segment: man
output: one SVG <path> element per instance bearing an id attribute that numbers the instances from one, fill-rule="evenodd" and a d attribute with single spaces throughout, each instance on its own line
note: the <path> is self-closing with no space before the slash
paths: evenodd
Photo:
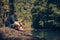
<path id="1" fill-rule="evenodd" d="M 23 30 L 22 26 L 21 28 L 20 26 L 21 26 L 19 22 L 18 23 L 17 14 L 15 10 L 14 13 L 15 14 L 13 14 L 7 18 L 6 23 L 5 21 L 5 26 L 6 26 L 17 29 L 18 30 Z"/>

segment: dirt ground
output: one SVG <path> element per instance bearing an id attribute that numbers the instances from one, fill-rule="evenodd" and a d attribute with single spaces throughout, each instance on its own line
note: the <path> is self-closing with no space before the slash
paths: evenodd
<path id="1" fill-rule="evenodd" d="M 3 27 L 1 28 L 0 29 L 0 39 L 5 40 L 42 40 L 40 38 L 32 36 L 32 34 L 29 34 L 25 32 L 19 31 L 16 30 L 8 27 Z"/>

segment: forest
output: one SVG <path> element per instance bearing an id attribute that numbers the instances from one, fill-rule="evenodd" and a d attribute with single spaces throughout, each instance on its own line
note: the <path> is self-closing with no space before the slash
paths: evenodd
<path id="1" fill-rule="evenodd" d="M 60 36 L 57 35 L 60 35 L 59 32 L 60 34 L 60 0 L 0 0 L 0 27 L 4 27 L 3 18 L 5 21 L 7 17 L 14 13 L 14 11 L 17 11 L 18 14 L 17 17 L 19 21 L 22 17 L 24 20 L 23 24 L 24 23 L 23 27 L 24 27 L 26 32 L 29 33 L 30 33 L 34 36 L 39 37 L 37 38 L 42 38 L 42 40 L 60 40 L 59 36 L 60 38 Z M 52 36 L 52 37 L 51 38 L 51 36 Z"/>

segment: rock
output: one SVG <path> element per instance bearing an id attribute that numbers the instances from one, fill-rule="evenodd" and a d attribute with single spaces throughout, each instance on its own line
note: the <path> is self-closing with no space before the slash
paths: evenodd
<path id="1" fill-rule="evenodd" d="M 2 27 L 1 29 L 0 27 L 0 39 L 5 40 L 42 40 L 40 38 L 36 37 L 35 37 L 32 35 L 25 32 L 15 30 L 15 29 L 10 28 L 6 27 Z"/>

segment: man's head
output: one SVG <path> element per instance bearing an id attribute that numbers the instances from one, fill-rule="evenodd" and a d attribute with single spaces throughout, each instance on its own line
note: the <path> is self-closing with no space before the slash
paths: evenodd
<path id="1" fill-rule="evenodd" d="M 17 12 L 15 10 L 14 13 L 15 17 L 17 14 Z"/>

